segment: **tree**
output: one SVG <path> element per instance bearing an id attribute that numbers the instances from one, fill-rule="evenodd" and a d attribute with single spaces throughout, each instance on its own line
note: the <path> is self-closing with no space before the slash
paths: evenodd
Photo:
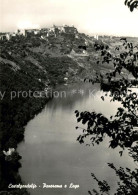
<path id="1" fill-rule="evenodd" d="M 106 74 L 105 76 L 100 74 L 99 76 L 98 73 L 95 80 L 90 79 L 89 81 L 93 83 L 100 82 L 101 88 L 105 91 L 110 91 L 111 101 L 119 101 L 123 107 L 118 108 L 118 110 L 115 116 L 111 116 L 109 121 L 108 119 L 100 113 L 90 112 L 92 113 L 86 111 L 84 112 L 75 111 L 78 122 L 82 121 L 82 125 L 87 123 L 87 129 L 83 129 L 83 135 L 78 137 L 78 141 L 81 143 L 84 143 L 84 139 L 89 136 L 91 137 L 91 143 L 96 143 L 98 144 L 103 141 L 105 134 L 111 138 L 110 147 L 115 148 L 119 145 L 123 150 L 125 146 L 126 147 L 130 147 L 134 142 L 138 140 L 138 135 L 137 131 L 138 123 L 138 103 L 137 94 L 132 91 L 132 87 L 137 87 L 138 83 L 138 46 L 133 46 L 133 44 L 128 42 L 123 38 L 120 40 L 123 41 L 123 45 L 124 51 L 121 47 L 114 50 L 118 50 L 115 57 L 115 53 L 111 53 L 106 47 L 102 45 L 102 48 L 99 44 L 95 44 L 95 49 L 100 52 L 102 59 L 101 63 L 107 63 L 112 62 L 114 65 L 114 70 L 111 72 Z M 126 74 L 131 73 L 133 79 L 129 79 L 122 74 L 126 69 Z M 116 78 L 118 73 L 121 77 Z M 105 97 L 101 96 L 103 102 Z M 104 95 L 107 96 L 107 94 Z M 96 133 L 96 138 L 95 136 Z"/>
<path id="2" fill-rule="evenodd" d="M 136 0 L 125 0 L 125 5 L 127 5 L 131 12 L 136 8 L 138 8 L 138 1 Z"/>
<path id="3" fill-rule="evenodd" d="M 109 119 L 102 114 L 103 113 L 87 112 L 88 111 L 83 112 L 75 111 L 77 119 L 77 121 L 87 125 L 87 129 L 83 128 L 82 134 L 77 138 L 80 144 L 85 143 L 86 138 L 89 138 L 91 145 L 100 144 L 104 139 L 106 135 L 110 138 L 109 147 L 114 149 L 119 146 L 121 148 L 120 155 L 122 156 L 124 148 L 129 148 L 129 155 L 135 160 L 133 161 L 138 161 L 138 141 L 138 99 L 137 94 L 133 88 L 137 88 L 138 84 L 138 45 L 128 42 L 126 38 L 121 38 L 122 46 L 116 47 L 114 52 L 111 52 L 109 47 L 106 45 L 101 45 L 97 43 L 94 45 L 96 50 L 101 56 L 101 63 L 112 63 L 114 66 L 114 71 L 110 72 L 105 75 L 97 75 L 95 80 L 89 79 L 89 83 L 90 82 L 94 83 L 99 82 L 101 87 L 106 93 L 101 98 L 103 101 L 109 95 L 112 101 L 119 101 L 122 106 L 117 109 L 117 113 Z M 108 164 L 110 168 L 114 170 L 119 177 L 122 182 L 119 185 L 116 195 L 123 194 L 137 194 L 138 190 L 138 169 L 132 171 L 128 169 L 124 170 L 124 168 L 116 169 L 113 164 Z M 110 189 L 106 181 L 102 182 L 98 180 L 94 174 L 92 174 L 93 179 L 97 181 L 101 192 L 108 194 Z M 131 75 L 131 80 L 126 76 L 129 72 Z M 94 189 L 92 193 L 99 194 Z M 76 129 L 80 129 L 80 127 L 76 127 Z M 125 72 L 127 74 L 122 74 Z M 89 194 L 92 194 L 90 191 Z M 96 63 L 100 63 L 99 61 Z"/>

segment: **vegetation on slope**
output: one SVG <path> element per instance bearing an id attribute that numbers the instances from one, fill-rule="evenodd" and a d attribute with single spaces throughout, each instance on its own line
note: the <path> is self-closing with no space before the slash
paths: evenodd
<path id="1" fill-rule="evenodd" d="M 7 190 L 7 187 L 10 182 L 15 183 L 20 183 L 21 179 L 18 173 L 18 168 L 21 166 L 19 162 L 20 156 L 17 152 L 14 152 L 12 156 L 8 162 L 2 150 L 8 151 L 9 148 L 16 148 L 18 143 L 24 139 L 24 127 L 30 119 L 42 109 L 45 104 L 51 97 L 39 96 L 39 92 L 44 91 L 48 87 L 53 87 L 57 84 L 65 84 L 64 78 L 68 77 L 68 83 L 79 81 L 92 74 L 95 79 L 97 73 L 104 73 L 113 69 L 113 64 L 107 63 L 103 65 L 97 62 L 99 55 L 94 49 L 94 45 L 96 41 L 92 38 L 83 34 L 78 33 L 76 34 L 70 34 L 62 33 L 57 37 L 44 37 L 43 39 L 38 35 L 33 35 L 29 37 L 19 36 L 14 37 L 7 41 L 6 40 L 0 41 L 0 65 L 1 77 L 0 82 L 1 86 L 0 93 L 1 91 L 0 102 L 1 100 L 0 109 L 0 163 L 0 190 Z M 98 45 L 100 42 L 103 45 L 114 44 L 110 40 L 106 39 L 104 44 L 102 41 L 97 41 Z M 34 97 L 33 93 L 37 91 L 38 98 Z M 20 191 L 21 195 L 26 192 Z M 107 44 L 107 40 L 110 42 Z M 3 93 L 4 97 L 1 97 Z"/>

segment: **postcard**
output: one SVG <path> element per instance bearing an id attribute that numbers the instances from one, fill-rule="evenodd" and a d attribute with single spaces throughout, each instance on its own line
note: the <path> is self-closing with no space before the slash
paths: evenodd
<path id="1" fill-rule="evenodd" d="M 138 194 L 138 104 L 138 30 L 137 26 L 138 16 L 138 0 L 104 0 L 0 0 L 0 123 L 0 195 L 121 195 L 134 195 Z"/>

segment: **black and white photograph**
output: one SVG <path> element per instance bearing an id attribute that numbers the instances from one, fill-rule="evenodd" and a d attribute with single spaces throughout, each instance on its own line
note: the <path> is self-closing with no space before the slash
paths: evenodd
<path id="1" fill-rule="evenodd" d="M 0 0 L 0 195 L 138 195 L 138 0 Z"/>

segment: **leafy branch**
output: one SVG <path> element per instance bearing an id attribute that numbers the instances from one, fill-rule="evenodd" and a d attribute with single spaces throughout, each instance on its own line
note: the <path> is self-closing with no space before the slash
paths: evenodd
<path id="1" fill-rule="evenodd" d="M 132 13 L 134 9 L 137 8 L 138 8 L 138 1 L 136 0 L 125 0 L 125 6 L 126 4 Z"/>

